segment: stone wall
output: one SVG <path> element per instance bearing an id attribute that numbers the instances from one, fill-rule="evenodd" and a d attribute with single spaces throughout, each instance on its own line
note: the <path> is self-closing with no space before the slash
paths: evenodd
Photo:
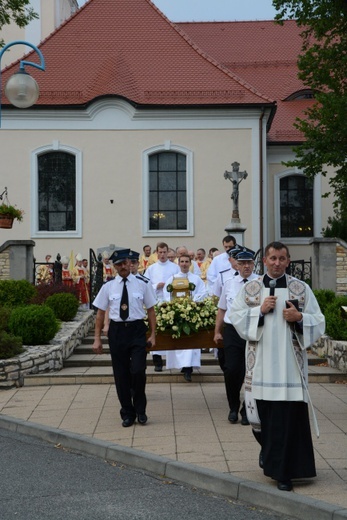
<path id="1" fill-rule="evenodd" d="M 31 240 L 9 240 L 0 246 L 0 280 L 8 280 L 6 279 L 20 280 L 24 279 L 32 283 L 34 282 L 34 256 L 33 254 L 35 242 Z"/>
<path id="2" fill-rule="evenodd" d="M 312 248 L 312 289 L 329 289 L 333 291 L 338 295 L 347 295 L 347 243 L 338 238 L 315 238 L 310 241 Z"/>
<path id="3" fill-rule="evenodd" d="M 336 295 L 347 295 L 347 249 L 346 244 L 338 242 L 336 244 Z"/>
<path id="4" fill-rule="evenodd" d="M 10 279 L 10 251 L 8 248 L 0 252 L 0 280 L 6 280 Z"/>
<path id="5" fill-rule="evenodd" d="M 83 338 L 88 334 L 89 330 L 93 327 L 95 316 L 93 311 L 79 311 L 73 321 L 69 322 L 63 322 L 60 330 L 48 345 L 29 346 L 25 346 L 25 352 L 16 357 L 4 360 L 0 360 L 0 389 L 23 385 L 24 376 L 30 374 L 37 374 L 43 372 L 58 371 L 62 369 L 64 360 L 72 354 L 76 346 L 80 345 Z"/>
<path id="6" fill-rule="evenodd" d="M 311 347 L 312 352 L 317 355 L 323 358 L 326 358 L 328 363 L 330 367 L 338 369 L 347 374 L 347 342 L 343 341 L 333 340 L 328 336 L 324 335 Z"/>

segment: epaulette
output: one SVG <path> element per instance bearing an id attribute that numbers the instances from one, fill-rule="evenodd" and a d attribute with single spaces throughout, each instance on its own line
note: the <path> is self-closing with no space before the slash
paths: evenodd
<path id="1" fill-rule="evenodd" d="M 143 282 L 148 283 L 150 280 L 144 276 L 140 274 L 138 274 L 134 276 L 136 277 L 136 278 L 143 281 Z"/>

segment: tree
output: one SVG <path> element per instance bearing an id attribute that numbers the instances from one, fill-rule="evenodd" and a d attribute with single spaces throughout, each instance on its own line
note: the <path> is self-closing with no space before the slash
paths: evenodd
<path id="1" fill-rule="evenodd" d="M 0 0 L 0 31 L 4 25 L 12 24 L 10 23 L 14 22 L 18 26 L 22 28 L 26 26 L 32 20 L 39 17 L 30 4 L 30 0 Z M 3 39 L 0 39 L 0 48 L 4 45 Z"/>
<path id="2" fill-rule="evenodd" d="M 303 41 L 302 52 L 298 58 L 299 77 L 307 87 L 313 91 L 315 103 L 305 111 L 303 118 L 297 118 L 294 126 L 304 134 L 306 141 L 295 148 L 296 158 L 286 165 L 299 167 L 311 179 L 320 172 L 326 177 L 328 166 L 334 168 L 334 173 L 329 182 L 334 194 L 334 204 L 337 219 L 347 218 L 347 0 L 273 0 L 273 4 L 278 12 L 275 18 L 281 24 L 285 18 L 294 19 L 302 30 L 301 34 Z M 328 197 L 330 193 L 322 195 Z"/>

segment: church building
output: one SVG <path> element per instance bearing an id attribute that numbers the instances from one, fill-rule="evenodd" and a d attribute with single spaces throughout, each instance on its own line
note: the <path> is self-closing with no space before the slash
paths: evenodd
<path id="1" fill-rule="evenodd" d="M 272 240 L 281 240 L 290 246 L 292 257 L 303 258 L 310 256 L 310 239 L 320 236 L 332 212 L 332 201 L 321 197 L 328 189 L 328 180 L 320 176 L 311 181 L 300 172 L 282 163 L 294 158 L 293 147 L 304 139 L 292 124 L 314 100 L 312 93 L 297 77 L 296 61 L 301 48 L 300 30 L 292 20 L 281 26 L 272 21 L 171 23 L 150 0 L 90 0 L 37 45 L 45 58 L 45 72 L 28 66 L 25 70 L 37 80 L 41 95 L 35 105 L 27 109 L 16 108 L 5 98 L 4 87 L 10 76 L 18 70 L 18 61 L 2 69 L 1 160 L 0 188 L 7 186 L 10 202 L 25 210 L 23 223 L 14 223 L 12 230 L 0 230 L 0 241 L 30 239 L 35 241 L 35 257 L 42 260 L 47 253 L 69 255 L 71 250 L 87 256 L 89 251 L 110 243 L 139 250 L 147 243 L 154 247 L 158 241 L 165 241 L 172 247 L 184 244 L 190 249 L 220 247 L 226 229 L 231 229 L 236 204 L 241 228 L 240 242 L 256 251 Z M 236 201 L 232 174 L 235 164 L 239 164 L 237 191 Z M 34 51 L 25 56 L 26 61 L 39 61 Z"/>

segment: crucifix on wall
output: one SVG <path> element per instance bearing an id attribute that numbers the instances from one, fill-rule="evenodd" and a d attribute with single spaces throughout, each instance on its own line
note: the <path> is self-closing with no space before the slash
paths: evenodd
<path id="1" fill-rule="evenodd" d="M 239 169 L 240 163 L 236 162 L 231 163 L 232 168 L 232 172 L 224 171 L 224 178 L 230 180 L 233 185 L 233 191 L 231 195 L 231 199 L 233 200 L 233 204 L 232 219 L 239 219 L 239 207 L 238 203 L 239 195 L 239 185 L 242 180 L 247 178 L 248 174 L 246 171 L 240 172 Z"/>

